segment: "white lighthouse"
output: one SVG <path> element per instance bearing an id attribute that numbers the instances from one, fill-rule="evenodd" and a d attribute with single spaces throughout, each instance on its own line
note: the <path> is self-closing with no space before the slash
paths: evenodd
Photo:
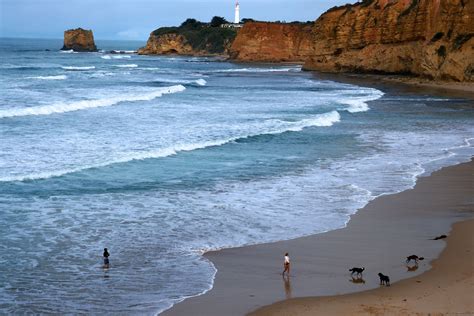
<path id="1" fill-rule="evenodd" d="M 237 0 L 235 6 L 235 15 L 234 22 L 235 24 L 239 24 L 240 22 L 240 6 L 238 0 Z"/>

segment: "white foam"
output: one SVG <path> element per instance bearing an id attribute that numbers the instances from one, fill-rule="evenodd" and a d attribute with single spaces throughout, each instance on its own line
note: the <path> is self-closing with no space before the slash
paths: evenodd
<path id="1" fill-rule="evenodd" d="M 344 104 L 349 105 L 346 109 L 347 111 L 351 113 L 364 112 L 369 110 L 370 109 L 367 103 L 366 102 L 372 101 L 376 100 L 380 98 L 384 95 L 384 93 L 378 90 L 373 89 L 373 90 L 369 91 L 372 93 L 370 95 L 362 97 L 353 97 L 340 101 L 340 102 Z"/>
<path id="2" fill-rule="evenodd" d="M 109 60 L 112 59 L 129 59 L 132 57 L 129 55 L 105 55 L 100 57 L 103 59 Z"/>
<path id="3" fill-rule="evenodd" d="M 239 139 L 243 139 L 260 135 L 278 134 L 293 131 L 300 131 L 305 128 L 310 127 L 326 127 L 331 126 L 335 123 L 340 121 L 340 115 L 336 110 L 331 112 L 315 115 L 314 117 L 297 121 L 266 120 L 261 127 L 255 132 L 228 138 L 194 143 L 180 144 L 170 147 L 154 150 L 142 152 L 136 152 L 129 154 L 123 154 L 116 158 L 99 163 L 75 168 L 24 175 L 16 175 L 0 178 L 0 182 L 23 181 L 44 179 L 62 176 L 68 174 L 90 169 L 103 167 L 115 164 L 148 159 L 153 159 L 166 157 L 178 154 L 180 152 L 184 152 L 224 145 L 235 141 Z M 176 90 L 184 90 L 184 86 L 174 86 Z M 166 90 L 162 90 L 162 94 L 166 93 Z M 153 97 L 150 94 L 149 98 Z"/>
<path id="4" fill-rule="evenodd" d="M 91 70 L 97 68 L 94 66 L 62 66 L 61 68 L 65 70 L 77 71 L 86 70 Z"/>
<path id="5" fill-rule="evenodd" d="M 116 67 L 125 68 L 136 68 L 139 66 L 136 64 L 125 64 L 123 65 L 115 65 Z"/>
<path id="6" fill-rule="evenodd" d="M 231 72 L 286 72 L 295 71 L 293 72 L 301 71 L 301 67 L 290 67 L 286 68 L 244 68 L 224 69 L 212 71 L 210 72 L 215 72 L 220 73 L 220 72 L 224 73 Z"/>
<path id="7" fill-rule="evenodd" d="M 18 117 L 22 116 L 39 115 L 48 115 L 58 113 L 63 113 L 101 107 L 111 106 L 121 102 L 148 101 L 166 94 L 177 93 L 185 90 L 186 88 L 181 85 L 174 85 L 176 86 L 158 88 L 151 92 L 140 94 L 128 94 L 107 98 L 91 100 L 83 100 L 70 103 L 58 103 L 50 105 L 25 108 L 18 109 L 0 110 L 0 118 Z"/>
<path id="8" fill-rule="evenodd" d="M 77 53 L 79 52 L 75 52 L 72 48 L 71 50 L 62 50 L 59 52 L 64 53 Z"/>
<path id="9" fill-rule="evenodd" d="M 54 76 L 44 76 L 28 77 L 26 77 L 30 79 L 47 80 L 66 80 L 67 78 L 67 76 L 65 75 L 58 75 Z"/>
<path id="10" fill-rule="evenodd" d="M 133 54 L 137 52 L 138 51 L 130 50 L 113 50 L 111 51 L 117 54 Z"/>
<path id="11" fill-rule="evenodd" d="M 207 83 L 207 81 L 203 79 L 199 79 L 195 80 L 195 83 L 201 86 L 205 86 Z"/>
<path id="12" fill-rule="evenodd" d="M 206 80 L 201 78 L 196 80 L 177 79 L 159 78 L 158 81 L 162 82 L 171 83 L 190 84 L 196 84 L 200 86 L 204 86 L 208 83 L 207 82 Z"/>
<path id="13" fill-rule="evenodd" d="M 108 76 L 112 76 L 116 75 L 115 73 L 111 72 L 102 71 L 98 71 L 90 74 L 88 74 L 88 77 L 93 78 L 99 78 Z"/>
<path id="14" fill-rule="evenodd" d="M 340 121 L 340 114 L 336 111 L 333 111 L 325 113 L 316 115 L 316 116 L 298 121 L 293 121 L 271 120 L 267 121 L 274 124 L 275 126 L 274 130 L 267 133 L 268 134 L 276 134 L 289 131 L 296 132 L 300 131 L 308 127 L 329 127 L 336 123 Z"/>

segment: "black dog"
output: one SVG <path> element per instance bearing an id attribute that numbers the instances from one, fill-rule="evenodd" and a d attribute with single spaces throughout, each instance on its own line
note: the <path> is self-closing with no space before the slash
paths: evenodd
<path id="1" fill-rule="evenodd" d="M 348 270 L 351 272 L 351 275 L 355 274 L 356 272 L 357 274 L 358 275 L 362 276 L 362 273 L 365 269 L 365 267 L 361 268 L 354 267 L 351 269 Z"/>
<path id="2" fill-rule="evenodd" d="M 382 273 L 378 273 L 378 275 L 380 279 L 380 284 L 383 285 L 390 286 L 390 280 L 389 276 L 383 275 Z"/>
<path id="3" fill-rule="evenodd" d="M 406 261 L 407 265 L 411 260 L 414 260 L 417 265 L 418 261 L 419 260 L 424 260 L 424 257 L 419 257 L 416 255 L 411 255 L 407 257 Z"/>

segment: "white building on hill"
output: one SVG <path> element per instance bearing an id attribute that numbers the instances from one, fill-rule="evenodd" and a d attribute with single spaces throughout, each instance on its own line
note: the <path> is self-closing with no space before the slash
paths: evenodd
<path id="1" fill-rule="evenodd" d="M 237 0 L 235 5 L 234 18 L 234 23 L 230 23 L 222 24 L 221 27 L 224 28 L 240 28 L 244 25 L 240 23 L 240 5 L 238 0 Z"/>

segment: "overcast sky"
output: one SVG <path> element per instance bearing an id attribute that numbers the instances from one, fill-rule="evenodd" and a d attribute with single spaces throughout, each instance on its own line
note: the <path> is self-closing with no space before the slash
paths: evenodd
<path id="1" fill-rule="evenodd" d="M 129 39 L 146 40 L 150 32 L 158 27 L 178 25 L 188 17 L 192 17 L 202 21 L 209 21 L 214 15 L 223 16 L 229 20 L 233 20 L 235 0 L 0 0 L 0 37 L 62 38 L 65 29 L 80 27 L 93 30 L 95 39 Z M 304 21 L 314 20 L 322 13 L 333 6 L 356 1 L 352 0 L 240 0 L 241 12 L 241 18 L 252 18 L 260 20 Z"/>

